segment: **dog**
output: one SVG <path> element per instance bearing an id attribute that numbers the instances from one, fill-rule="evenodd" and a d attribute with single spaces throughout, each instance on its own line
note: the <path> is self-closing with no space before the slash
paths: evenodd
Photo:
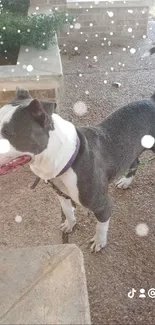
<path id="1" fill-rule="evenodd" d="M 148 99 L 137 101 L 121 108 L 111 114 L 103 121 L 100 124 L 88 127 L 76 127 L 70 122 L 65 120 L 55 113 L 56 103 L 34 99 L 30 95 L 28 91 L 23 89 L 17 88 L 14 100 L 0 109 L 0 143 L 6 143 L 10 145 L 7 150 L 0 153 L 0 176 L 4 175 L 13 170 L 28 163 L 33 173 L 46 182 L 50 180 L 54 185 L 64 195 L 58 195 L 61 206 L 66 218 L 65 222 L 61 226 L 62 231 L 67 232 L 71 232 L 76 222 L 72 201 L 87 208 L 93 212 L 97 220 L 95 235 L 92 240 L 91 250 L 97 252 L 106 246 L 109 222 L 111 215 L 111 203 L 108 193 L 108 185 L 126 171 L 129 171 L 117 183 L 118 188 L 127 188 L 131 185 L 137 169 L 140 155 L 146 149 L 142 146 L 141 139 L 146 135 L 150 135 L 155 138 L 155 94 Z M 150 149 L 155 153 L 155 145 Z"/>
<path id="2" fill-rule="evenodd" d="M 155 46 L 152 46 L 149 50 L 142 55 L 142 59 L 146 57 L 153 56 L 151 55 L 155 54 Z"/>

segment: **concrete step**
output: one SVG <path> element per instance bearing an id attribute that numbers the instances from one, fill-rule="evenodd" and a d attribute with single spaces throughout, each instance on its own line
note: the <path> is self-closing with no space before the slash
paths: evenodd
<path id="1" fill-rule="evenodd" d="M 0 256 L 0 324 L 19 324 L 23 325 L 28 324 L 80 324 L 91 324 L 88 297 L 85 272 L 84 265 L 83 256 L 79 248 L 75 245 L 55 245 L 53 246 L 42 246 L 6 251 L 1 251 Z"/>

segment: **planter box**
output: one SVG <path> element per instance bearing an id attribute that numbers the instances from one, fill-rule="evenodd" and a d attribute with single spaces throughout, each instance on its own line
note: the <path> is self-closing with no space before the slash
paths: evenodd
<path id="1" fill-rule="evenodd" d="M 14 97 L 14 93 L 17 86 L 23 87 L 29 90 L 33 97 L 43 98 L 47 98 L 58 101 L 59 99 L 59 94 L 62 88 L 63 84 L 63 74 L 61 61 L 60 54 L 57 42 L 57 38 L 55 35 L 55 44 L 50 46 L 49 50 L 37 50 L 36 48 L 30 47 L 21 46 L 18 57 L 17 64 L 15 65 L 10 65 L 0 66 L 0 107 L 9 102 Z M 35 11 L 33 7 L 30 7 L 29 14 Z M 43 10 L 38 12 L 42 12 L 47 13 L 47 10 L 41 9 Z M 29 69 L 33 71 L 28 71 Z"/>
<path id="2" fill-rule="evenodd" d="M 113 0 L 112 2 L 103 0 L 99 1 L 81 0 L 78 1 L 74 0 L 67 0 L 67 8 L 68 12 L 79 16 L 77 22 L 80 23 L 81 27 L 79 30 L 71 29 L 66 30 L 64 33 L 60 33 L 59 41 L 62 45 L 64 42 L 71 41 L 82 42 L 86 39 L 95 41 L 95 39 L 99 39 L 104 42 L 105 37 L 107 41 L 112 41 L 112 44 L 116 44 L 120 45 L 125 44 L 131 41 L 139 39 L 143 37 L 143 35 L 147 35 L 147 30 L 149 7 L 153 5 L 153 0 L 125 0 L 127 1 Z M 113 16 L 109 17 L 108 11 L 113 13 Z M 128 28 L 132 28 L 132 32 L 128 32 Z"/>

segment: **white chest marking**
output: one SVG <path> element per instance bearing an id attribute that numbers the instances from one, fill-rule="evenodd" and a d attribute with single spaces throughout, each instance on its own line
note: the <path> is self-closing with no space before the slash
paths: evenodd
<path id="1" fill-rule="evenodd" d="M 33 172 L 42 179 L 47 180 L 54 178 L 58 175 L 68 162 L 72 156 L 75 151 L 76 147 L 77 137 L 77 133 L 74 125 L 71 123 L 63 119 L 59 116 L 53 113 L 52 117 L 54 124 L 54 130 L 50 131 L 50 135 L 48 145 L 46 149 L 39 155 L 35 156 L 35 160 L 30 167 Z"/>
<path id="2" fill-rule="evenodd" d="M 62 182 L 65 186 L 67 188 L 68 194 L 74 202 L 80 205 L 81 205 L 79 199 L 79 193 L 77 185 L 77 176 L 75 172 L 74 172 L 72 168 L 70 168 L 67 172 L 60 176 L 60 178 Z"/>

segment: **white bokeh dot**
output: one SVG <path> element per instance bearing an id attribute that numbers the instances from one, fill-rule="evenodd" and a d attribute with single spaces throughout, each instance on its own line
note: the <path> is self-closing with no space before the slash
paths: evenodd
<path id="1" fill-rule="evenodd" d="M 115 14 L 111 11 L 107 11 L 107 13 L 109 17 L 113 17 L 114 15 Z"/>
<path id="2" fill-rule="evenodd" d="M 77 46 L 73 48 L 75 49 L 73 50 L 78 51 L 78 47 Z"/>
<path id="3" fill-rule="evenodd" d="M 92 58 L 96 61 L 97 60 L 97 56 L 95 56 Z"/>
<path id="4" fill-rule="evenodd" d="M 129 13 L 133 13 L 133 10 L 129 9 L 128 12 Z"/>
<path id="5" fill-rule="evenodd" d="M 128 28 L 128 32 L 131 33 L 132 32 L 132 28 Z"/>
<path id="6" fill-rule="evenodd" d="M 79 23 L 75 23 L 74 27 L 77 31 L 78 30 L 81 28 L 81 24 Z"/>
<path id="7" fill-rule="evenodd" d="M 136 229 L 136 234 L 141 237 L 147 236 L 148 234 L 149 229 L 146 223 L 140 223 L 136 226 L 135 231 Z"/>
<path id="8" fill-rule="evenodd" d="M 75 103 L 73 107 L 73 110 L 76 115 L 81 116 L 82 116 L 87 113 L 87 108 L 86 104 L 82 101 L 79 101 Z"/>
<path id="9" fill-rule="evenodd" d="M 85 92 L 86 95 L 89 95 L 89 91 L 87 89 Z"/>
<path id="10" fill-rule="evenodd" d="M 136 53 L 136 49 L 135 48 L 131 48 L 130 51 L 131 54 L 135 54 Z"/>
<path id="11" fill-rule="evenodd" d="M 22 217 L 18 215 L 15 217 L 15 221 L 18 223 L 20 223 L 22 221 Z"/>
<path id="12" fill-rule="evenodd" d="M 146 135 L 142 137 L 141 142 L 142 147 L 146 148 L 147 149 L 151 149 L 153 146 L 155 142 L 155 140 L 153 136 L 149 135 Z"/>
<path id="13" fill-rule="evenodd" d="M 1 139 L 0 142 L 0 154 L 6 153 L 9 152 L 10 148 L 10 142 L 6 139 Z"/>
<path id="14" fill-rule="evenodd" d="M 104 84 L 107 84 L 107 80 L 104 80 Z"/>
<path id="15" fill-rule="evenodd" d="M 29 72 L 33 71 L 33 66 L 32 65 L 28 65 L 27 68 L 28 73 Z"/>

